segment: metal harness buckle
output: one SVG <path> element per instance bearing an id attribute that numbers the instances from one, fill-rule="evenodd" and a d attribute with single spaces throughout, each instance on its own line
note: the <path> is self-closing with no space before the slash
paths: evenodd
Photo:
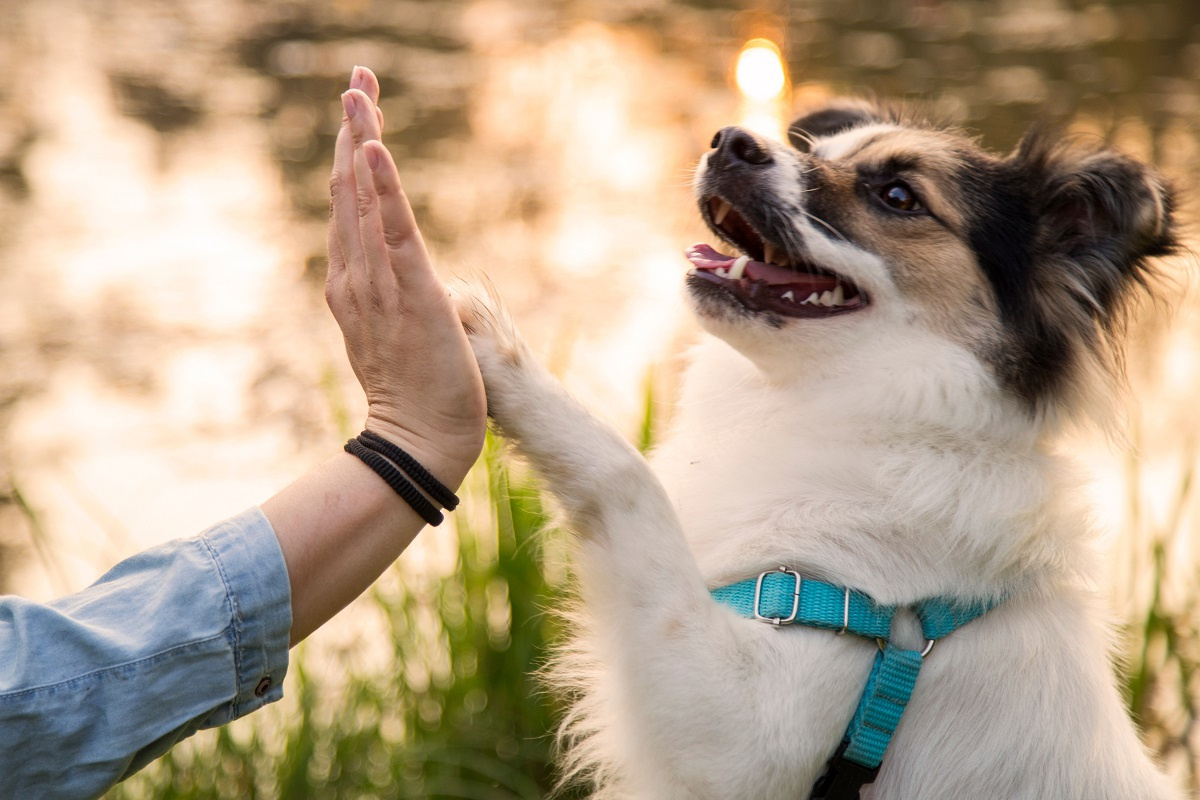
<path id="1" fill-rule="evenodd" d="M 760 613 L 760 607 L 763 584 L 766 577 L 776 572 L 775 570 L 764 572 L 759 576 L 756 583 L 753 610 L 755 620 L 771 623 L 777 626 L 791 624 L 797 619 L 800 605 L 800 593 L 802 582 L 802 578 L 799 573 L 784 566 L 780 566 L 777 571 L 793 576 L 795 580 L 795 586 L 793 594 L 793 605 L 789 617 L 768 617 Z"/>

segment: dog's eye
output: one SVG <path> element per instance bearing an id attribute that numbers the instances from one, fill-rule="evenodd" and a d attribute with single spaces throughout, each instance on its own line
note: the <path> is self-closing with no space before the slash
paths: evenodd
<path id="1" fill-rule="evenodd" d="M 879 197 L 886 206 L 894 210 L 904 212 L 914 212 L 922 210 L 920 199 L 909 185 L 902 181 L 893 181 L 879 188 Z"/>

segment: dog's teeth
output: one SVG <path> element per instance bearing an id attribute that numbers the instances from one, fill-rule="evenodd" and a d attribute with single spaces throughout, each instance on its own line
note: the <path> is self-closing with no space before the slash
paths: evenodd
<path id="1" fill-rule="evenodd" d="M 713 215 L 714 223 L 719 226 L 726 217 L 731 208 L 731 204 L 723 200 L 718 198 L 718 207 Z"/>
<path id="2" fill-rule="evenodd" d="M 775 250 L 774 246 L 768 243 L 764 243 L 764 262 L 769 263 L 775 263 Z"/>
<path id="3" fill-rule="evenodd" d="M 794 302 L 795 300 L 793 291 L 789 290 L 781 295 L 782 299 L 786 300 L 790 302 Z"/>
<path id="4" fill-rule="evenodd" d="M 833 291 L 832 296 L 832 305 L 837 306 L 841 306 L 845 304 L 845 297 L 842 285 L 838 284 Z"/>
<path id="5" fill-rule="evenodd" d="M 819 301 L 822 306 L 830 306 L 834 305 L 833 295 L 831 291 L 827 290 L 820 295 Z"/>
<path id="6" fill-rule="evenodd" d="M 735 260 L 729 270 L 728 277 L 732 280 L 740 280 L 745 270 L 746 264 L 751 260 L 749 256 L 743 255 Z"/>
<path id="7" fill-rule="evenodd" d="M 818 293 L 814 292 L 801 303 L 803 304 L 819 304 L 819 298 Z"/>
<path id="8" fill-rule="evenodd" d="M 718 277 L 727 278 L 729 275 L 729 271 L 724 268 L 716 268 L 714 271 Z"/>

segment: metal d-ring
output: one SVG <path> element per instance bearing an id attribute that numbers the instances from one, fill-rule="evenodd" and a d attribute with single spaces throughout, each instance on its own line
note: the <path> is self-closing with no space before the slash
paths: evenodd
<path id="1" fill-rule="evenodd" d="M 933 649 L 937 641 L 933 639 L 927 639 L 924 648 L 919 652 L 922 659 L 928 656 Z M 885 651 L 888 642 L 882 638 L 878 637 L 877 636 L 876 641 L 878 647 L 881 652 Z"/>

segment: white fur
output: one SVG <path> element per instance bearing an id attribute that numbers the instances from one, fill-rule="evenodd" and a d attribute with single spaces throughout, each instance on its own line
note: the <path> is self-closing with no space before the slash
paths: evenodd
<path id="1" fill-rule="evenodd" d="M 708 336 L 693 350 L 672 430 L 649 465 L 621 436 L 585 411 L 534 361 L 494 299 L 468 293 L 459 302 L 486 383 L 490 411 L 502 431 L 537 469 L 579 535 L 576 567 L 582 604 L 578 635 L 559 662 L 555 679 L 578 697 L 565 726 L 567 772 L 591 775 L 600 798 L 805 799 L 848 725 L 872 663 L 875 643 L 801 627 L 779 629 L 741 618 L 710 600 L 708 589 L 787 564 L 813 577 L 862 590 L 885 604 L 907 604 L 928 597 L 1009 597 L 1001 606 L 940 642 L 928 659 L 876 782 L 864 789 L 864 800 L 1064 799 L 1119 800 L 1178 798 L 1138 740 L 1115 687 L 1106 617 L 1092 587 L 1091 539 L 1068 465 L 1051 448 L 1039 422 L 1003 392 L 972 350 L 927 328 L 902 298 L 832 320 L 797 321 L 778 331 L 734 318 L 701 318 L 722 340 Z M 861 252 L 853 276 L 884 298 L 886 271 Z M 903 620 L 894 633 L 902 646 L 920 644 L 912 620 Z M 826 261 L 847 257 L 828 239 L 815 237 Z"/>

